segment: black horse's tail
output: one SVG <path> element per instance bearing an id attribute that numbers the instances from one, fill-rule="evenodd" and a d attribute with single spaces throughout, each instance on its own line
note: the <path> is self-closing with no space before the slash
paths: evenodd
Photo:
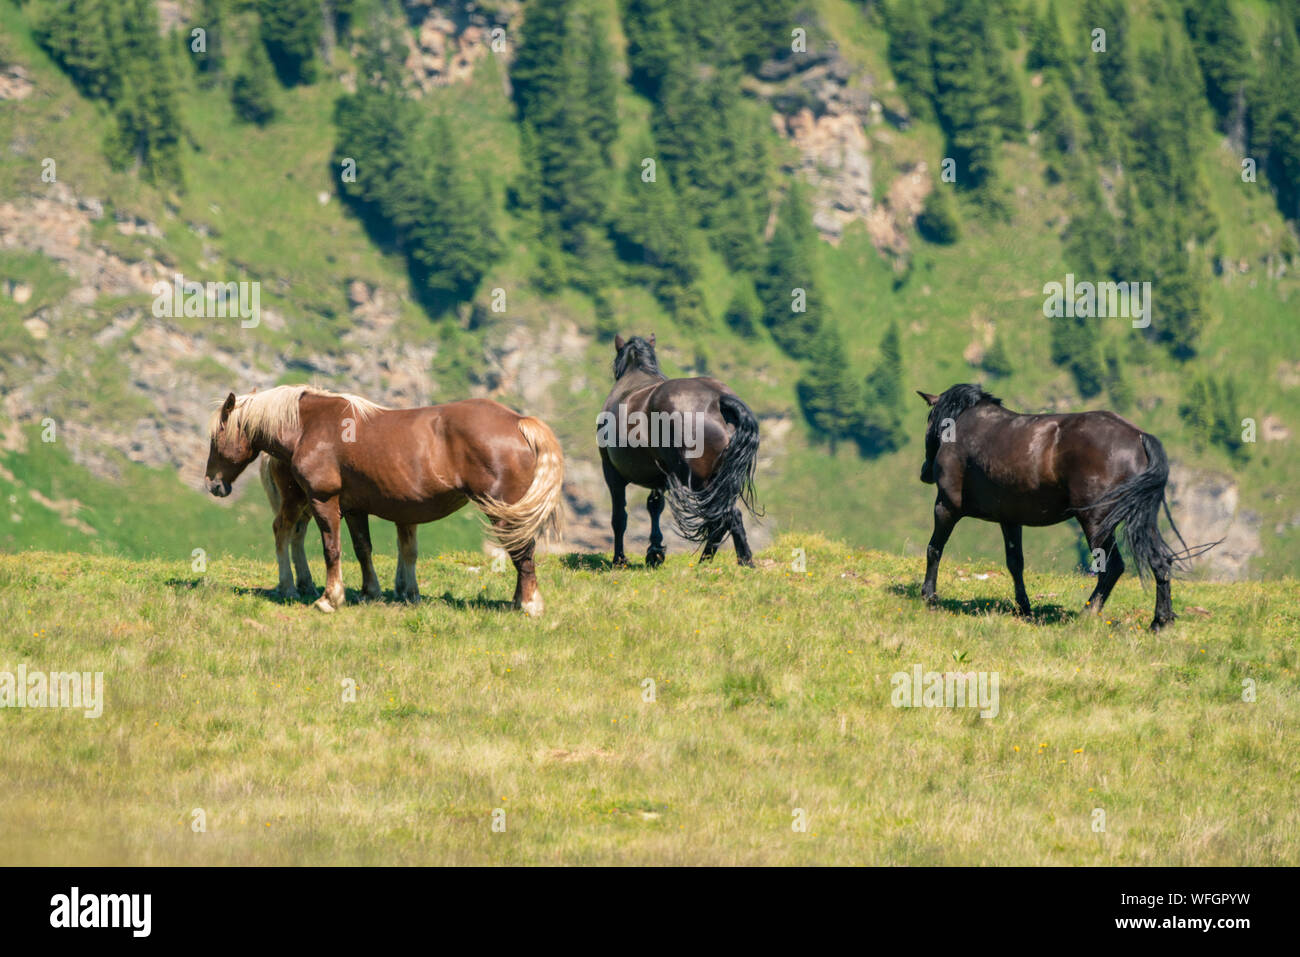
<path id="1" fill-rule="evenodd" d="M 688 482 L 683 482 L 678 475 L 670 473 L 667 479 L 666 497 L 678 532 L 687 540 L 703 544 L 710 540 L 718 541 L 730 530 L 732 511 L 738 498 L 756 518 L 763 514 L 755 505 L 754 479 L 759 446 L 758 423 L 752 411 L 738 397 L 724 393 L 719 401 L 722 418 L 735 428 L 730 441 L 717 460 L 712 474 L 702 488 L 693 487 L 688 472 Z"/>
<path id="2" fill-rule="evenodd" d="M 1169 472 L 1169 463 L 1162 445 L 1156 437 L 1142 432 L 1141 441 L 1149 462 L 1146 469 L 1123 483 L 1088 508 L 1093 509 L 1110 507 L 1098 531 L 1097 542 L 1108 541 L 1122 523 L 1124 541 L 1138 567 L 1139 575 L 1144 581 L 1148 569 L 1158 577 L 1165 577 L 1172 571 L 1185 569 L 1187 562 L 1213 547 L 1219 542 L 1189 548 L 1175 524 L 1166 499 L 1166 489 Z M 1159 518 L 1162 508 L 1183 550 L 1177 551 L 1162 537 L 1159 527 Z"/>

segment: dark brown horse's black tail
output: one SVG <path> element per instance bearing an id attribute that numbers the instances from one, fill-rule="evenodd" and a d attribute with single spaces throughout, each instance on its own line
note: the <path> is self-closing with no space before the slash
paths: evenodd
<path id="1" fill-rule="evenodd" d="M 758 422 L 751 410 L 737 397 L 724 393 L 719 401 L 722 418 L 735 428 L 730 441 L 717 460 L 712 474 L 702 487 L 696 489 L 689 481 L 683 482 L 677 474 L 669 474 L 666 495 L 677 530 L 687 540 L 703 544 L 709 541 L 719 542 L 731 528 L 733 509 L 738 498 L 752 514 L 758 517 L 762 514 L 755 504 L 754 480 L 759 446 Z"/>
<path id="2" fill-rule="evenodd" d="M 1185 569 L 1188 562 L 1219 542 L 1188 548 L 1172 517 L 1166 498 L 1169 465 L 1163 446 L 1155 436 L 1142 432 L 1141 441 L 1149 463 L 1145 470 L 1120 485 L 1088 509 L 1109 509 L 1098 531 L 1097 543 L 1109 540 L 1122 523 L 1124 541 L 1138 567 L 1139 575 L 1143 580 L 1148 570 L 1160 578 L 1167 578 L 1171 572 Z M 1162 508 L 1183 550 L 1177 551 L 1162 537 L 1159 527 L 1159 518 Z"/>

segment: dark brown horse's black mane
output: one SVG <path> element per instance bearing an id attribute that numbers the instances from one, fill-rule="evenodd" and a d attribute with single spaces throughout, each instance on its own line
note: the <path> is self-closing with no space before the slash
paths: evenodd
<path id="1" fill-rule="evenodd" d="M 658 365 L 653 345 L 647 339 L 638 336 L 630 338 L 616 356 L 613 366 L 614 377 L 616 381 L 628 372 L 637 369 L 653 375 L 663 375 Z"/>
<path id="2" fill-rule="evenodd" d="M 998 405 L 1002 405 L 1002 400 L 985 391 L 979 384 L 959 384 L 951 387 L 940 395 L 933 408 L 927 427 L 927 436 L 936 437 L 941 424 L 947 419 L 955 419 L 963 412 L 983 402 L 991 402 Z"/>

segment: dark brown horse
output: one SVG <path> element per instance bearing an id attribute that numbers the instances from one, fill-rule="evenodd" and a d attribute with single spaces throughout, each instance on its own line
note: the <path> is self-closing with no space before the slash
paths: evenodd
<path id="1" fill-rule="evenodd" d="M 1148 568 L 1157 581 L 1153 631 L 1174 621 L 1170 590 L 1171 573 L 1193 554 L 1187 549 L 1177 553 L 1162 539 L 1158 523 L 1162 506 L 1181 542 L 1164 497 L 1169 467 L 1161 442 L 1110 411 L 1070 414 L 1020 414 L 1011 411 L 977 385 L 961 384 L 938 395 L 918 393 L 930 406 L 921 481 L 938 485 L 922 595 L 930 603 L 936 600 L 936 576 L 943 549 L 957 521 L 965 515 L 1001 524 L 1007 567 L 1013 580 L 1018 613 L 1028 616 L 1031 611 L 1023 580 L 1022 526 L 1046 526 L 1076 518 L 1085 533 L 1099 577 L 1085 610 L 1098 615 L 1125 566 L 1116 544 L 1116 531 L 1122 524 L 1125 542 L 1143 577 Z"/>
<path id="2" fill-rule="evenodd" d="M 415 526 L 448 516 L 472 500 L 489 518 L 494 536 L 513 560 L 518 575 L 513 604 L 533 616 L 544 609 L 534 569 L 535 540 L 542 531 L 559 531 L 563 454 L 553 432 L 539 419 L 522 416 L 490 400 L 475 399 L 410 410 L 390 410 L 358 397 L 299 386 L 284 386 L 238 397 L 231 393 L 212 419 L 206 478 L 209 492 L 224 497 L 239 474 L 262 451 L 288 465 L 321 532 L 327 567 L 326 590 L 316 604 L 323 611 L 333 611 L 344 603 L 339 536 L 340 519 L 346 519 L 366 578 L 363 591 L 373 595 L 380 591 L 371 560 L 367 516 L 376 515 L 398 525 L 399 563 L 395 586 L 399 597 L 417 600 Z"/>
<path id="3" fill-rule="evenodd" d="M 625 342 L 620 335 L 615 337 L 614 384 L 598 420 L 597 433 L 604 476 L 611 495 L 615 566 L 627 565 L 623 542 L 627 523 L 626 488 L 630 483 L 650 489 L 647 505 L 651 520 L 651 535 L 645 563 L 653 567 L 662 563 L 666 554 L 659 522 L 666 501 L 670 506 L 676 527 L 683 537 L 702 546 L 701 561 L 710 560 L 725 537 L 731 534 L 740 565 L 753 565 L 738 500 L 754 514 L 754 475 L 759 443 L 757 420 L 750 409 L 723 383 L 711 377 L 667 379 L 658 367 L 652 334 L 647 340 L 636 336 Z"/>

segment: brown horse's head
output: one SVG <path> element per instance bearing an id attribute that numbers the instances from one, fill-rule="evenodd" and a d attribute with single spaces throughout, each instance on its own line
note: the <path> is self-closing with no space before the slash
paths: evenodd
<path id="1" fill-rule="evenodd" d="M 206 489 L 215 496 L 224 497 L 230 494 L 232 484 L 242 472 L 259 454 L 243 429 L 231 422 L 231 413 L 236 409 L 236 395 L 230 393 L 213 421 L 210 431 L 210 449 L 205 474 Z"/>

